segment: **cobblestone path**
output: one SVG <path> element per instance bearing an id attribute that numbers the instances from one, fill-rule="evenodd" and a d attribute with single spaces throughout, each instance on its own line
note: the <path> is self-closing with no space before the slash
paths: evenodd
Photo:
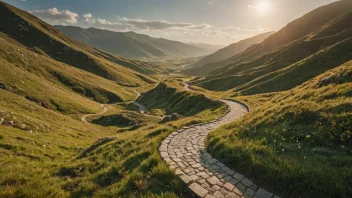
<path id="1" fill-rule="evenodd" d="M 244 106 L 236 102 L 224 100 L 220 100 L 229 106 L 228 112 L 221 117 L 211 122 L 185 127 L 169 135 L 162 143 L 159 149 L 161 157 L 170 165 L 170 168 L 175 170 L 177 175 L 183 180 L 194 193 L 200 197 L 204 197 L 208 198 L 217 197 L 236 198 L 240 197 L 251 198 L 279 198 L 271 193 L 255 185 L 252 181 L 241 174 L 232 170 L 219 161 L 213 158 L 206 150 L 204 141 L 210 131 L 225 124 L 240 118 L 248 112 Z"/>

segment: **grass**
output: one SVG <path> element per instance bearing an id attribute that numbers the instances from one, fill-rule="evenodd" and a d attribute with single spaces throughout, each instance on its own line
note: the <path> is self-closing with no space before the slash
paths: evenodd
<path id="1" fill-rule="evenodd" d="M 252 104 L 258 99 L 262 99 L 261 105 L 252 106 L 253 110 L 242 119 L 212 132 L 207 140 L 207 147 L 208 151 L 234 169 L 240 171 L 253 179 L 262 186 L 285 197 L 351 197 L 352 159 L 351 129 L 352 105 L 351 94 L 352 86 L 351 67 L 352 63 L 350 62 L 323 74 L 290 91 L 269 95 L 261 95 L 241 98 L 247 100 L 247 103 Z M 325 82 L 321 79 L 330 79 Z"/>
<path id="2" fill-rule="evenodd" d="M 110 111 L 105 115 L 90 118 L 94 121 L 111 116 L 122 115 L 129 120 L 139 121 L 139 123 L 129 126 L 114 123 L 107 126 L 84 124 L 67 115 L 44 108 L 33 102 L 27 100 L 15 93 L 0 89 L 0 117 L 5 117 L 5 122 L 0 125 L 0 179 L 0 197 L 111 197 L 115 196 L 122 197 L 184 197 L 191 196 L 185 185 L 159 156 L 158 146 L 170 133 L 186 125 L 209 121 L 220 115 L 223 111 L 223 107 L 202 110 L 192 116 L 184 117 L 180 120 L 159 124 L 154 120 L 136 113 L 125 110 L 125 104 L 109 105 Z M 8 121 L 14 121 L 15 125 L 11 125 Z M 189 97 L 195 97 L 196 93 Z M 27 126 L 22 128 L 23 124 Z"/>
<path id="3" fill-rule="evenodd" d="M 352 38 L 347 38 L 349 39 L 344 40 L 313 55 L 301 61 L 276 72 L 271 73 L 267 75 L 264 75 L 257 79 L 236 89 L 235 90 L 243 94 L 249 95 L 259 93 L 264 93 L 271 92 L 288 90 L 297 86 L 313 78 L 350 60 L 352 53 L 351 44 Z"/>
<path id="4" fill-rule="evenodd" d="M 211 76 L 207 78 L 193 82 L 192 83 L 211 90 L 225 91 L 228 90 L 237 92 L 240 95 L 248 95 L 289 90 L 312 78 L 349 60 L 350 54 L 350 44 L 351 40 L 350 35 L 336 36 L 339 39 L 331 37 L 309 41 L 299 42 L 282 50 L 278 55 L 277 52 L 270 53 L 248 62 L 240 63 L 225 71 L 219 74 Z M 329 40 L 334 40 L 328 47 L 324 46 Z"/>
<path id="5" fill-rule="evenodd" d="M 189 117 L 197 114 L 208 109 L 212 111 L 220 108 L 222 105 L 220 102 L 211 100 L 202 94 L 196 92 L 190 91 L 185 91 L 181 80 L 168 80 L 161 83 L 154 89 L 146 93 L 140 98 L 138 100 L 139 103 L 145 104 L 148 110 L 160 112 L 160 108 L 164 110 L 166 114 L 177 113 L 183 116 Z M 224 111 L 225 107 L 221 107 L 221 111 Z"/>
<path id="6" fill-rule="evenodd" d="M 212 132 L 207 141 L 207 150 L 229 166 L 252 178 L 261 186 L 286 197 L 351 197 L 352 173 L 351 113 L 352 93 L 351 62 L 336 67 L 351 58 L 351 42 L 350 31 L 343 31 L 348 24 L 350 15 L 342 16 L 310 35 L 306 42 L 297 41 L 291 46 L 283 46 L 276 51 L 269 52 L 253 60 L 237 61 L 237 69 L 230 66 L 223 68 L 228 72 L 237 72 L 236 76 L 220 75 L 223 81 L 219 80 L 214 86 L 230 87 L 236 85 L 236 89 L 225 92 L 212 92 L 193 85 L 191 91 L 185 91 L 182 82 L 194 79 L 180 74 L 170 75 L 155 74 L 152 78 L 131 70 L 150 72 L 149 64 L 111 55 L 70 39 L 49 25 L 27 13 L 1 2 L 0 8 L 4 23 L 0 28 L 0 63 L 2 67 L 0 71 L 0 168 L 0 197 L 185 197 L 190 196 L 185 185 L 159 156 L 158 147 L 169 134 L 182 127 L 213 120 L 227 110 L 221 103 L 205 97 L 236 99 L 252 106 L 252 111 L 242 119 Z M 150 114 L 159 115 L 178 113 L 183 116 L 180 120 L 163 123 L 156 119 L 139 114 L 135 106 L 127 103 L 136 97 L 135 88 L 144 95 L 137 100 L 146 105 Z M 107 114 L 90 117 L 90 121 L 97 124 L 83 124 L 79 119 L 82 114 L 100 112 L 100 103 L 111 103 Z M 180 69 L 197 59 L 168 61 L 175 66 L 156 68 L 161 72 Z M 205 78 L 196 78 L 193 82 L 203 82 Z M 155 78 L 163 82 L 155 87 Z"/>
<path id="7" fill-rule="evenodd" d="M 53 103 L 63 106 L 65 98 L 70 98 L 70 101 L 78 100 L 80 98 L 86 97 L 101 103 L 111 103 L 123 101 L 129 101 L 135 98 L 135 94 L 132 89 L 120 86 L 113 82 L 84 71 L 74 68 L 70 66 L 53 60 L 47 57 L 39 55 L 14 45 L 0 38 L 0 56 L 4 58 L 0 61 L 3 66 L 3 69 L 0 74 L 2 81 L 5 85 L 5 89 L 20 94 L 33 100 L 53 107 Z M 46 87 L 46 91 L 47 95 L 43 95 L 42 87 Z M 72 91 L 76 92 L 78 94 L 71 94 Z M 19 79 L 21 83 L 17 83 Z"/>
<path id="8" fill-rule="evenodd" d="M 209 121 L 220 115 L 225 109 L 220 105 L 214 105 L 209 109 L 205 107 L 200 108 L 180 120 L 161 124 L 157 120 L 126 109 L 126 104 L 136 97 L 135 88 L 142 93 L 148 93 L 156 85 L 140 86 L 155 82 L 154 79 L 120 66 L 132 67 L 142 63 L 116 57 L 70 39 L 47 24 L 27 13 L 1 2 L 0 8 L 4 23 L 0 28 L 0 63 L 2 67 L 0 73 L 0 168 L 0 197 L 112 197 L 116 196 L 141 197 L 186 197 L 188 193 L 186 186 L 159 156 L 158 147 L 162 140 L 172 132 L 186 125 L 201 122 Z M 100 103 L 115 103 L 108 105 L 110 110 L 107 114 L 90 118 L 97 124 L 83 124 L 79 119 L 82 114 L 100 112 Z M 195 105 L 195 98 L 205 98 L 195 93 L 191 94 L 182 94 L 181 98 L 190 99 L 179 104 L 178 109 L 183 105 Z M 157 113 L 166 112 L 166 107 L 159 107 Z M 207 100 L 209 105 L 214 103 Z M 168 108 L 168 112 L 174 109 Z"/>
<path id="9" fill-rule="evenodd" d="M 0 89 L 0 101 L 1 117 L 6 119 L 0 126 L 1 135 L 0 146 L 1 169 L 0 186 L 1 197 L 19 197 L 24 196 L 33 197 L 62 196 L 64 195 L 56 189 L 60 186 L 57 184 L 58 180 L 52 175 L 54 170 L 57 169 L 58 162 L 63 162 L 69 159 L 78 152 L 80 148 L 88 146 L 92 140 L 114 134 L 109 131 L 101 131 L 96 128 L 92 128 L 66 116 L 44 108 L 17 95 Z M 14 122 L 14 127 L 9 123 L 10 121 Z M 40 192 L 36 189 L 42 189 Z"/>
<path id="10" fill-rule="evenodd" d="M 74 40 L 68 37 L 53 27 L 28 13 L 3 2 L 0 2 L 1 17 L 4 19 L 4 23 L 0 28 L 2 38 L 18 46 L 24 47 L 38 54 L 43 55 L 72 66 L 89 72 L 107 79 L 112 80 L 123 86 L 133 86 L 135 87 L 155 82 L 153 79 L 130 69 L 138 69 L 144 67 L 148 67 L 152 66 L 146 63 L 132 60 L 112 55 L 94 48 L 83 43 Z"/>
<path id="11" fill-rule="evenodd" d="M 255 36 L 250 38 L 248 38 L 232 44 L 213 53 L 200 59 L 200 60 L 190 65 L 190 67 L 186 70 L 183 72 L 189 75 L 202 76 L 203 76 L 210 73 L 215 70 L 219 68 L 219 66 L 224 65 L 225 65 L 232 62 L 232 58 L 230 57 L 234 57 L 253 45 L 260 43 L 271 35 L 276 32 L 267 32 Z"/>
<path id="12" fill-rule="evenodd" d="M 285 91 L 293 88 L 317 76 L 350 60 L 351 54 L 350 42 L 352 34 L 352 30 L 349 24 L 351 20 L 352 14 L 348 8 L 351 8 L 351 2 L 345 1 L 340 1 L 317 9 L 294 21 L 271 36 L 260 44 L 249 47 L 246 51 L 227 60 L 225 60 L 199 68 L 205 71 L 206 67 L 219 68 L 203 78 L 193 80 L 191 83 L 213 91 L 226 91 L 237 92 L 237 95 L 249 95 L 272 92 Z M 323 18 L 321 13 L 325 13 Z M 223 65 L 222 62 L 228 62 Z"/>
<path id="13" fill-rule="evenodd" d="M 126 104 L 121 104 L 119 105 L 109 106 L 109 110 L 106 114 L 98 116 L 93 116 L 89 118 L 89 122 L 103 126 L 115 126 L 121 128 L 125 128 L 125 127 L 134 129 L 132 128 L 136 126 L 137 125 L 147 125 L 151 123 L 155 123 L 159 121 L 159 119 L 153 117 L 149 117 L 141 114 L 136 110 L 137 111 L 131 111 L 125 110 Z"/>

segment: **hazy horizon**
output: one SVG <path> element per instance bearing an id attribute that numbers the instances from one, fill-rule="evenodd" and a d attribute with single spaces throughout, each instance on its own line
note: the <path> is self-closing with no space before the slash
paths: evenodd
<path id="1" fill-rule="evenodd" d="M 128 1 L 122 0 L 114 1 L 110 0 L 94 1 L 87 3 L 82 0 L 71 2 L 67 0 L 56 0 L 48 2 L 41 0 L 4 0 L 8 3 L 25 10 L 53 25 L 67 25 L 85 28 L 91 27 L 119 32 L 125 32 L 132 31 L 142 34 L 146 34 L 153 37 L 162 38 L 189 43 L 204 43 L 216 45 L 227 45 L 258 34 L 271 31 L 277 31 L 291 21 L 301 16 L 318 7 L 336 1 L 334 0 L 319 0 L 312 2 L 307 2 L 303 0 L 292 1 L 282 0 L 198 0 L 188 1 L 184 0 L 176 1 L 148 0 L 141 2 L 137 0 L 132 0 Z"/>

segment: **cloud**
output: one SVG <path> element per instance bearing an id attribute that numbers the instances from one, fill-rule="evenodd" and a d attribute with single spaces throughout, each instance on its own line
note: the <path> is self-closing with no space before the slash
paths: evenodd
<path id="1" fill-rule="evenodd" d="M 112 22 L 105 19 L 99 18 L 95 18 L 91 13 L 83 14 L 84 22 L 92 26 L 99 28 L 112 30 L 119 31 L 128 31 L 134 29 L 128 24 L 124 24 L 117 22 Z"/>
<path id="2" fill-rule="evenodd" d="M 82 16 L 86 19 L 89 19 L 93 17 L 91 13 L 87 13 L 89 14 L 85 14 Z"/>
<path id="3" fill-rule="evenodd" d="M 224 31 L 234 31 L 242 33 L 247 32 L 247 33 L 252 32 L 267 32 L 272 30 L 269 28 L 264 27 L 260 26 L 257 26 L 257 27 L 253 29 L 249 29 L 237 27 L 229 27 L 224 29 Z"/>
<path id="4" fill-rule="evenodd" d="M 209 2 L 209 5 L 216 3 L 214 2 Z"/>
<path id="5" fill-rule="evenodd" d="M 142 30 L 158 30 L 156 31 L 171 29 L 204 29 L 212 27 L 211 25 L 207 24 L 201 24 L 197 25 L 190 23 L 174 23 L 163 20 L 153 20 L 135 19 L 131 19 L 124 17 L 120 17 L 119 20 L 120 21 L 132 26 L 137 29 Z"/>
<path id="6" fill-rule="evenodd" d="M 193 27 L 193 24 L 189 23 L 173 23 L 163 20 L 151 20 L 135 19 L 131 19 L 124 17 L 123 18 L 119 18 L 119 20 L 124 22 L 137 28 L 137 29 L 144 30 L 163 30 L 171 28 L 178 28 Z"/>
<path id="7" fill-rule="evenodd" d="M 59 23 L 69 23 L 73 24 L 77 23 L 77 18 L 80 16 L 76 13 L 72 12 L 68 10 L 63 10 L 61 11 L 56 8 L 49 8 L 51 9 L 43 10 L 36 10 L 30 11 L 30 13 L 42 19 L 50 22 Z"/>
<path id="8" fill-rule="evenodd" d="M 186 36 L 190 38 L 203 38 L 215 40 L 220 39 L 233 41 L 243 39 L 257 34 L 266 32 L 271 29 L 260 26 L 258 26 L 252 29 L 249 29 L 237 27 L 217 27 L 207 24 L 197 24 L 181 22 L 172 22 L 164 20 L 156 20 L 136 19 L 118 16 L 115 20 L 109 20 L 101 18 L 94 17 L 91 13 L 83 14 L 84 22 L 92 27 L 114 31 L 134 31 L 154 36 L 156 35 L 168 38 L 172 37 L 183 38 Z"/>
<path id="9" fill-rule="evenodd" d="M 92 14 L 90 13 L 85 14 L 83 15 L 84 21 L 85 22 L 91 24 L 92 24 L 96 23 L 96 19 L 94 19 Z"/>
<path id="10" fill-rule="evenodd" d="M 189 28 L 192 29 L 203 29 L 212 28 L 212 26 L 208 24 L 202 24 L 198 25 L 193 25 Z"/>

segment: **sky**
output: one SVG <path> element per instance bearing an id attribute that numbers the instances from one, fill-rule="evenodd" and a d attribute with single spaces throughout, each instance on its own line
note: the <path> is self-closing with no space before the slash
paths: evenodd
<path id="1" fill-rule="evenodd" d="M 134 31 L 138 33 L 147 34 L 154 37 L 158 37 L 185 42 L 216 44 L 223 45 L 227 45 L 258 34 L 270 31 L 277 31 L 288 23 L 297 18 L 320 6 L 328 4 L 336 0 L 88 0 L 6 0 L 4 1 L 31 13 L 53 25 L 71 25 L 86 28 L 92 27 L 116 31 Z"/>

